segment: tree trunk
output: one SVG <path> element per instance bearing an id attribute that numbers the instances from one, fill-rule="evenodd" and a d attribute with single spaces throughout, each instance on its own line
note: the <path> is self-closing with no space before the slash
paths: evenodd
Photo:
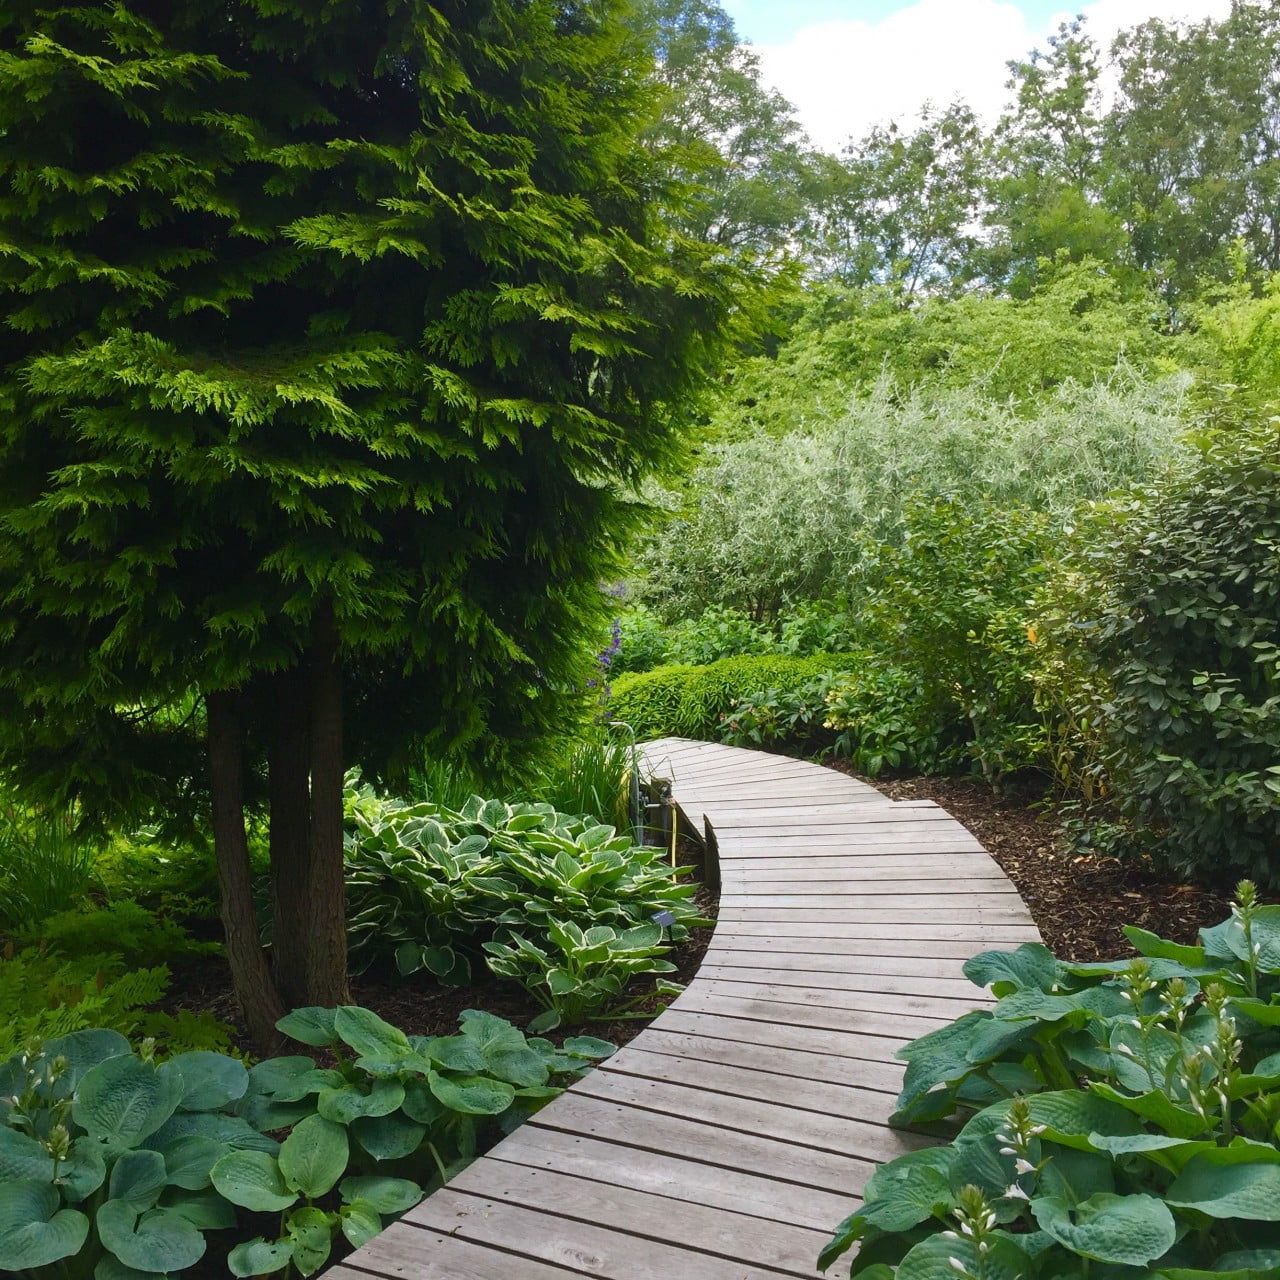
<path id="1" fill-rule="evenodd" d="M 310 690 L 306 669 L 297 667 L 269 678 L 264 699 L 270 722 L 266 729 L 268 744 L 270 824 L 269 838 L 273 923 L 272 969 L 282 998 L 290 1009 L 314 1003 L 309 997 L 305 941 L 311 928 L 309 904 L 311 801 L 309 779 Z"/>
<path id="2" fill-rule="evenodd" d="M 338 633 L 332 605 L 326 603 L 315 620 L 311 662 L 310 769 L 311 780 L 310 851 L 307 901 L 305 906 L 309 914 L 306 959 L 308 1003 L 332 1006 L 350 1002 L 347 968 L 345 869 L 343 850 L 343 781 L 344 777 L 342 685 L 338 651 Z"/>
<path id="3" fill-rule="evenodd" d="M 222 921 L 234 987 L 255 1051 L 264 1056 L 278 1051 L 283 1039 L 274 1025 L 284 1012 L 260 941 L 252 891 L 252 879 L 244 817 L 243 748 L 240 693 L 225 691 L 206 694 L 212 803 L 212 821 L 220 888 Z"/>

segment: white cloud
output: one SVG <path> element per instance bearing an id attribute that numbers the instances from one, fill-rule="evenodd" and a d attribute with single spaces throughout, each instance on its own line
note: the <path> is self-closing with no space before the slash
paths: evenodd
<path id="1" fill-rule="evenodd" d="M 1057 20 L 1043 29 L 1030 27 L 1017 5 L 999 0 L 918 0 L 876 23 L 857 21 L 826 22 L 803 28 L 786 44 L 756 46 L 765 78 L 796 105 L 800 121 L 815 144 L 834 151 L 878 122 L 913 117 L 926 100 L 940 107 L 961 97 L 988 121 L 993 121 L 1006 101 L 1007 61 L 1024 57 L 1057 27 Z M 1229 12 L 1230 0 L 1099 0 L 1081 7 L 1096 38 L 1106 46 L 1118 31 L 1154 15 L 1165 19 L 1221 17 Z M 1063 20 L 1078 10 L 1067 10 L 1060 15 Z"/>

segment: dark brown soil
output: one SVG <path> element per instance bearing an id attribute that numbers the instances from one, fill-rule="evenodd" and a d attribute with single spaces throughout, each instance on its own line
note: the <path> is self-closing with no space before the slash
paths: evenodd
<path id="1" fill-rule="evenodd" d="M 1025 788 L 997 796 L 982 779 L 957 777 L 913 777 L 897 779 L 864 779 L 893 799 L 932 799 L 967 827 L 994 857 L 1025 901 L 1048 947 L 1062 958 L 1078 961 L 1110 960 L 1134 954 L 1121 928 L 1132 924 L 1179 943 L 1194 943 L 1197 929 L 1221 922 L 1230 914 L 1230 890 L 1220 891 L 1186 883 L 1152 865 L 1148 859 L 1086 855 L 1068 851 L 1058 837 L 1054 817 L 1035 790 Z M 833 761 L 833 767 L 852 774 L 852 770 Z"/>

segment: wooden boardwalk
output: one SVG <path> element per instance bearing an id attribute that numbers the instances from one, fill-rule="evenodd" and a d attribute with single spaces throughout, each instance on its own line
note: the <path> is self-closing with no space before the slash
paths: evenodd
<path id="1" fill-rule="evenodd" d="M 673 1004 L 630 1044 L 365 1247 L 326 1273 L 333 1280 L 369 1280 L 369 1276 L 451 1280 L 561 1280 L 575 1275 L 627 1280 L 737 1280 L 817 1276 L 813 1261 L 877 1163 L 926 1141 L 887 1127 L 903 1071 L 894 1050 L 973 1007 L 983 996 L 960 973 L 964 960 L 982 950 L 1039 939 L 1028 914 L 1009 882 L 971 834 L 931 802 L 891 802 L 872 788 L 828 769 L 772 755 L 680 739 L 664 739 L 643 748 L 650 772 L 673 779 L 676 801 L 695 826 L 713 825 L 723 880 L 719 922 L 699 976 Z"/>

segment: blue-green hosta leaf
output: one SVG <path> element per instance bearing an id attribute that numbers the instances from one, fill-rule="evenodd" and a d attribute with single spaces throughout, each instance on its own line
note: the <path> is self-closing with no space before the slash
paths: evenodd
<path id="1" fill-rule="evenodd" d="M 93 1272 L 94 1280 L 170 1280 L 170 1273 L 162 1273 L 143 1271 L 127 1266 L 111 1254 L 107 1254 L 98 1260 Z"/>
<path id="2" fill-rule="evenodd" d="M 1042 1197 L 1032 1200 L 1031 1211 L 1040 1227 L 1073 1252 L 1095 1260 L 1133 1266 L 1146 1265 L 1167 1253 L 1176 1240 L 1176 1227 L 1172 1214 L 1163 1202 L 1147 1195 L 1116 1195 L 1106 1192 L 1094 1194 L 1073 1207 L 1065 1198 Z"/>
<path id="3" fill-rule="evenodd" d="M 161 1151 L 180 1138 L 198 1136 L 221 1142 L 235 1150 L 255 1150 L 271 1154 L 278 1150 L 279 1144 L 266 1134 L 258 1132 L 243 1117 L 216 1113 L 176 1113 L 145 1142 L 148 1147 Z"/>
<path id="4" fill-rule="evenodd" d="M 1089 1135 L 1093 1133 L 1124 1135 L 1141 1132 L 1141 1126 L 1134 1115 L 1104 1097 L 1078 1090 L 1063 1090 L 1030 1096 L 1027 1100 L 1034 1123 L 1046 1126 L 1045 1137 L 1078 1150 L 1090 1150 Z"/>
<path id="5" fill-rule="evenodd" d="M 0 1271 L 15 1273 L 47 1266 L 77 1254 L 86 1240 L 89 1229 L 89 1219 L 79 1211 L 60 1208 L 62 1198 L 49 1182 L 18 1178 L 0 1183 Z"/>
<path id="6" fill-rule="evenodd" d="M 387 1023 L 372 1011 L 356 1006 L 341 1006 L 335 1011 L 334 1028 L 339 1038 L 358 1055 L 358 1065 L 372 1074 L 393 1074 L 417 1057 L 403 1032 Z"/>
<path id="7" fill-rule="evenodd" d="M 966 977 L 980 987 L 989 987 L 997 997 L 1003 997 L 1015 991 L 1032 988 L 1047 992 L 1052 990 L 1059 977 L 1059 965 L 1052 952 L 1041 943 L 1024 943 L 1013 951 L 988 951 L 975 956 L 964 965 L 963 971 Z"/>
<path id="8" fill-rule="evenodd" d="M 1164 1198 L 1174 1206 L 1194 1209 L 1213 1218 L 1276 1222 L 1280 1220 L 1280 1163 L 1260 1161 L 1256 1152 L 1247 1163 L 1238 1163 L 1244 1153 L 1237 1149 L 1225 1148 L 1199 1155 L 1191 1161 L 1169 1188 Z M 1274 1159 L 1280 1161 L 1280 1152 L 1276 1152 Z"/>
<path id="9" fill-rule="evenodd" d="M 248 1077 L 251 1092 L 272 1095 L 287 1087 L 298 1078 L 316 1069 L 315 1060 L 300 1054 L 266 1059 L 249 1069 Z"/>
<path id="10" fill-rule="evenodd" d="M 521 1051 L 527 1047 L 524 1035 L 508 1021 L 482 1010 L 466 1009 L 460 1015 L 460 1028 L 462 1035 L 475 1044 L 485 1056 L 497 1052 Z"/>
<path id="11" fill-rule="evenodd" d="M 448 1077 L 432 1071 L 428 1077 L 429 1087 L 437 1099 L 449 1110 L 469 1115 L 497 1115 L 509 1109 L 515 1095 L 515 1088 L 505 1082 L 481 1076 L 463 1077 Z"/>
<path id="12" fill-rule="evenodd" d="M 238 1277 L 253 1277 L 270 1274 L 285 1268 L 292 1259 L 292 1242 L 287 1240 L 268 1242 L 259 1236 L 254 1240 L 237 1245 L 229 1253 L 227 1263 L 232 1275 Z"/>
<path id="13" fill-rule="evenodd" d="M 302 1120 L 284 1141 L 279 1152 L 278 1164 L 287 1186 L 310 1199 L 318 1198 L 330 1190 L 346 1170 L 349 1159 L 349 1144 L 346 1128 L 319 1115 L 314 1115 Z"/>
<path id="14" fill-rule="evenodd" d="M 276 1024 L 277 1029 L 289 1037 L 301 1043 L 316 1047 L 327 1047 L 336 1042 L 335 1019 L 336 1010 L 312 1006 L 297 1009 L 284 1016 Z"/>
<path id="15" fill-rule="evenodd" d="M 1206 958 L 1204 947 L 1199 946 L 1188 946 L 1165 940 L 1146 930 L 1133 926 L 1123 926 L 1123 932 L 1136 951 L 1149 958 L 1171 960 L 1190 970 L 1199 970 L 1205 968 Z"/>
<path id="16" fill-rule="evenodd" d="M 243 1063 L 229 1056 L 209 1051 L 193 1051 L 177 1055 L 164 1064 L 162 1071 L 176 1071 L 183 1080 L 183 1093 L 178 1109 L 186 1111 L 211 1111 L 220 1109 L 244 1096 L 249 1086 L 249 1074 Z"/>
<path id="17" fill-rule="evenodd" d="M 152 1207 L 157 1201 L 168 1180 L 165 1159 L 159 1152 L 148 1150 L 135 1150 L 123 1153 L 112 1168 L 108 1194 L 111 1199 L 126 1201 L 138 1212 Z"/>
<path id="18" fill-rule="evenodd" d="M 419 1056 L 443 1069 L 466 1074 L 475 1074 L 485 1070 L 485 1057 L 480 1043 L 474 1038 L 460 1035 L 432 1037 L 423 1040 L 417 1049 Z"/>
<path id="19" fill-rule="evenodd" d="M 276 1159 L 266 1153 L 254 1151 L 233 1151 L 216 1163 L 210 1173 L 210 1180 L 219 1193 L 233 1203 L 256 1212 L 278 1212 L 294 1204 L 298 1196 L 287 1187 Z"/>
<path id="20" fill-rule="evenodd" d="M 1204 1134 L 1209 1123 L 1193 1111 L 1176 1105 L 1163 1091 L 1158 1089 L 1132 1096 L 1121 1092 L 1103 1082 L 1091 1082 L 1092 1093 L 1158 1125 L 1176 1139 L 1192 1139 Z"/>
<path id="21" fill-rule="evenodd" d="M 329 1258 L 332 1240 L 332 1227 L 337 1221 L 322 1209 L 307 1206 L 293 1210 L 286 1222 L 286 1234 L 292 1245 L 292 1262 L 301 1275 L 308 1276 L 319 1270 Z"/>
<path id="22" fill-rule="evenodd" d="M 163 1207 L 184 1218 L 201 1231 L 229 1229 L 237 1224 L 236 1209 L 212 1188 L 203 1191 L 170 1193 Z"/>
<path id="23" fill-rule="evenodd" d="M 924 1161 L 905 1165 L 895 1160 L 891 1166 L 882 1166 L 876 1189 L 876 1198 L 865 1198 L 860 1214 L 866 1221 L 885 1231 L 901 1232 L 933 1217 L 948 1214 L 956 1203 L 947 1172 Z"/>
<path id="24" fill-rule="evenodd" d="M 427 1126 L 413 1121 L 400 1114 L 394 1113 L 386 1116 L 358 1118 L 351 1123 L 349 1130 L 366 1152 L 376 1160 L 394 1160 L 410 1155 L 418 1149 L 427 1133 Z"/>
<path id="25" fill-rule="evenodd" d="M 356 1117 L 387 1115 L 399 1109 L 405 1100 L 405 1086 L 397 1079 L 375 1079 L 367 1093 L 355 1085 L 349 1083 L 340 1088 L 321 1092 L 317 1100 L 317 1110 L 320 1116 L 341 1125 L 347 1125 Z"/>
<path id="26" fill-rule="evenodd" d="M 130 1055 L 109 1058 L 88 1070 L 80 1082 L 72 1110 L 73 1119 L 92 1136 L 111 1149 L 131 1148 L 158 1130 L 176 1111 L 182 1096 L 182 1079 L 176 1074 L 164 1074 L 152 1065 Z"/>
<path id="27" fill-rule="evenodd" d="M 58 1057 L 65 1058 L 69 1066 L 58 1081 L 59 1096 L 68 1096 L 75 1088 L 88 1070 L 109 1058 L 130 1055 L 132 1051 L 127 1039 L 117 1031 L 92 1027 L 46 1041 L 42 1047 L 39 1061 L 49 1062 Z"/>
<path id="28" fill-rule="evenodd" d="M 375 1206 L 367 1200 L 355 1199 L 343 1205 L 339 1212 L 342 1233 L 355 1248 L 360 1248 L 381 1233 L 383 1227 L 381 1217 Z"/>
<path id="29" fill-rule="evenodd" d="M 1280 1004 L 1247 998 L 1235 997 L 1230 1002 L 1230 1012 L 1243 1016 L 1262 1026 L 1280 1026 Z"/>
<path id="30" fill-rule="evenodd" d="M 908 1062 L 902 1091 L 898 1099 L 898 1107 L 905 1108 L 939 1084 L 960 1079 L 972 1069 L 973 1065 L 968 1056 L 969 1050 L 980 1029 L 991 1021 L 991 1013 L 976 1010 L 898 1049 L 895 1056 Z"/>
<path id="31" fill-rule="evenodd" d="M 64 1200 L 69 1204 L 75 1204 L 85 1199 L 99 1188 L 106 1179 L 106 1164 L 102 1150 L 98 1143 L 90 1137 L 82 1136 L 72 1143 L 68 1158 L 58 1166 L 57 1183 L 61 1189 Z"/>
<path id="32" fill-rule="evenodd" d="M 0 1125 L 0 1180 L 20 1179 L 52 1182 L 54 1174 L 54 1161 L 43 1144 L 27 1134 Z"/>
<path id="33" fill-rule="evenodd" d="M 404 1099 L 401 1106 L 404 1116 L 419 1124 L 430 1126 L 446 1114 L 446 1109 L 430 1091 L 425 1080 L 418 1078 L 411 1078 L 404 1085 Z"/>
<path id="34" fill-rule="evenodd" d="M 167 1144 L 159 1151 L 163 1158 L 169 1184 L 191 1191 L 202 1190 L 210 1185 L 210 1171 L 217 1162 L 230 1151 L 229 1145 L 211 1138 L 198 1136 L 186 1136 Z"/>
<path id="35" fill-rule="evenodd" d="M 989 1238 L 989 1252 L 980 1259 L 972 1241 L 958 1235 L 952 1238 L 939 1234 L 933 1235 L 913 1246 L 902 1259 L 894 1275 L 896 1280 L 957 1280 L 956 1262 L 962 1264 L 970 1275 L 982 1275 L 985 1280 L 1024 1280 L 1031 1272 L 1031 1261 L 1011 1236 L 996 1231 Z"/>
<path id="36" fill-rule="evenodd" d="M 95 1220 L 98 1235 L 104 1247 L 126 1266 L 149 1272 L 180 1272 L 194 1265 L 204 1254 L 207 1245 L 201 1232 L 184 1217 L 169 1209 L 149 1209 L 141 1214 L 127 1201 L 109 1200 L 98 1209 Z"/>
<path id="37" fill-rule="evenodd" d="M 416 1183 L 406 1179 L 373 1176 L 375 1177 L 348 1177 L 341 1182 L 340 1189 L 344 1201 L 351 1203 L 359 1201 L 369 1205 L 379 1214 L 396 1214 L 405 1212 L 421 1200 L 423 1193 L 421 1187 Z"/>
<path id="38" fill-rule="evenodd" d="M 617 1052 L 617 1046 L 605 1040 L 588 1036 L 567 1037 L 562 1046 L 564 1053 L 577 1057 L 593 1060 L 602 1060 Z"/>

